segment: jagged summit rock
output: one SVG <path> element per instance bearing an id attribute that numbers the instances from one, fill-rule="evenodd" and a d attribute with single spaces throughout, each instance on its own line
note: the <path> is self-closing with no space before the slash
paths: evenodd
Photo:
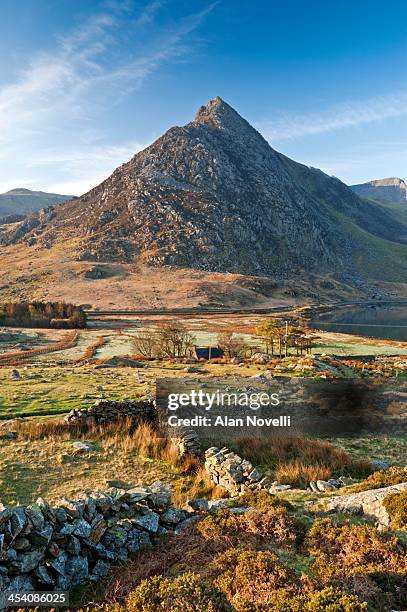
<path id="1" fill-rule="evenodd" d="M 173 127 L 151 145 L 114 171 L 110 177 L 80 198 L 31 216 L 10 230 L 0 231 L 0 243 L 7 245 L 20 243 L 36 249 L 49 249 L 62 242 L 72 260 L 104 262 L 137 263 L 154 267 L 170 266 L 202 270 L 265 276 L 278 279 L 303 277 L 307 274 L 328 274 L 352 284 L 366 277 L 401 276 L 405 273 L 402 260 L 398 259 L 390 271 L 381 264 L 392 257 L 386 241 L 407 243 L 407 230 L 401 233 L 399 220 L 391 218 L 379 205 L 362 200 L 342 182 L 317 170 L 295 162 L 274 150 L 262 136 L 226 102 L 217 97 L 198 110 L 194 120 L 182 127 Z"/>
<path id="2" fill-rule="evenodd" d="M 390 177 L 382 179 L 373 180 L 366 183 L 354 185 L 352 187 L 353 191 L 361 197 L 374 199 L 383 202 L 407 204 L 407 185 L 405 181 L 397 177 Z"/>
<path id="3" fill-rule="evenodd" d="M 255 131 L 253 127 L 244 119 L 228 104 L 218 96 L 206 103 L 206 105 L 201 106 L 196 114 L 193 123 L 197 125 L 210 125 L 216 128 L 221 129 L 237 130 L 242 129 L 248 129 Z"/>

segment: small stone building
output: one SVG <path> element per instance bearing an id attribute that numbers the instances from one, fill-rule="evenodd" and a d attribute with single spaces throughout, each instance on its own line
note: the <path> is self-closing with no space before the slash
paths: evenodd
<path id="1" fill-rule="evenodd" d="M 195 358 L 200 359 L 208 360 L 216 358 L 220 358 L 223 357 L 224 353 L 222 349 L 218 347 L 196 347 L 195 345 L 193 354 Z"/>

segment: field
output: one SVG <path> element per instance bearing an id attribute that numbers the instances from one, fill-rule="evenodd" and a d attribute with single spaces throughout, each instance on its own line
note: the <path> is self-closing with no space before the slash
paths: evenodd
<path id="1" fill-rule="evenodd" d="M 169 360 L 144 361 L 145 368 L 133 368 L 95 369 L 95 363 L 117 356 L 134 355 L 137 351 L 133 340 L 144 330 L 155 330 L 161 326 L 179 322 L 192 334 L 198 346 L 216 346 L 219 333 L 234 331 L 253 350 L 264 350 L 261 340 L 254 335 L 254 328 L 265 319 L 265 315 L 254 314 L 249 315 L 195 315 L 191 316 L 141 315 L 130 317 L 107 317 L 91 319 L 91 328 L 78 331 L 74 347 L 48 352 L 66 336 L 67 332 L 60 330 L 44 330 L 14 329 L 0 337 L 0 375 L 0 420 L 18 417 L 47 416 L 64 414 L 75 408 L 85 407 L 102 398 L 121 399 L 155 395 L 155 382 L 157 378 L 172 377 L 197 378 L 185 372 L 186 365 Z M 401 356 L 407 354 L 406 343 L 378 340 L 331 332 L 316 332 L 312 355 L 324 354 L 342 356 Z M 200 379 L 219 377 L 238 377 L 249 378 L 263 372 L 268 367 L 246 361 L 242 364 L 229 363 L 207 363 L 199 365 L 198 374 Z M 13 363 L 12 355 L 23 352 L 19 362 Z M 12 378 L 12 371 L 16 367 L 19 373 L 17 378 Z"/>
<path id="2" fill-rule="evenodd" d="M 69 411 L 92 407 L 99 399 L 122 400 L 155 397 L 157 379 L 167 378 L 199 388 L 221 387 L 251 390 L 267 386 L 267 378 L 341 378 L 398 376 L 402 397 L 407 382 L 407 346 L 403 343 L 318 331 L 310 354 L 275 358 L 270 361 L 225 358 L 199 362 L 190 359 L 146 358 L 137 354 L 135 338 L 144 331 L 156 331 L 176 321 L 193 335 L 198 346 L 216 346 L 219 332 L 235 332 L 253 352 L 265 350 L 253 331 L 266 315 L 145 315 L 93 318 L 89 329 L 72 332 L 53 330 L 7 330 L 0 345 L 0 501 L 7 506 L 32 504 L 39 496 L 54 503 L 64 497 L 73 500 L 87 493 L 117 487 L 121 490 L 162 481 L 172 486 L 173 504 L 180 509 L 191 499 L 215 500 L 227 496 L 226 490 L 212 482 L 201 457 L 181 457 L 175 444 L 144 424 L 134 431 L 125 420 L 117 424 L 72 426 L 63 419 Z M 399 574 L 393 572 L 394 564 L 401 564 L 406 529 L 395 528 L 381 535 L 370 517 L 348 517 L 338 512 L 330 524 L 321 523 L 325 505 L 333 493 L 312 491 L 311 483 L 346 477 L 352 485 L 334 492 L 335 496 L 379 486 L 383 479 L 400 481 L 407 451 L 406 435 L 378 435 L 333 438 L 275 437 L 262 441 L 249 437 L 226 440 L 231 449 L 250 461 L 269 480 L 292 488 L 266 498 L 255 494 L 246 502 L 252 510 L 241 517 L 226 510 L 213 515 L 202 514 L 198 523 L 191 523 L 177 536 L 170 531 L 150 552 L 146 550 L 111 570 L 98 584 L 74 589 L 70 595 L 74 606 L 90 606 L 91 610 L 151 612 L 163 604 L 167 587 L 181 606 L 161 608 L 174 612 L 188 603 L 190 611 L 271 609 L 297 612 L 315 600 L 309 610 L 388 611 L 403 600 L 397 589 L 369 582 L 356 583 L 352 570 L 339 562 L 335 565 L 338 576 L 318 574 L 317 559 L 326 554 L 341 554 L 329 549 L 333 531 L 343 541 L 344 555 L 353 555 L 365 576 L 372 567 L 399 582 Z M 120 355 L 136 360 L 132 368 L 109 361 Z M 368 563 L 361 552 L 368 536 L 373 556 Z M 372 460 L 391 467 L 397 472 L 376 472 Z M 245 608 L 249 591 L 260 607 Z M 230 572 L 236 572 L 236 585 L 230 590 Z M 226 439 L 215 438 L 210 443 L 222 446 Z M 396 414 L 402 413 L 402 403 L 394 403 Z M 342 602 L 343 607 L 321 607 L 324 600 L 327 606 Z M 78 441 L 88 445 L 86 450 L 76 448 Z M 157 584 L 160 596 L 150 590 Z M 283 607 L 273 607 L 276 597 Z M 219 572 L 222 562 L 229 570 Z M 276 576 L 286 576 L 282 584 Z M 288 608 L 288 600 L 298 607 Z M 389 537 L 394 539 L 390 553 Z"/>

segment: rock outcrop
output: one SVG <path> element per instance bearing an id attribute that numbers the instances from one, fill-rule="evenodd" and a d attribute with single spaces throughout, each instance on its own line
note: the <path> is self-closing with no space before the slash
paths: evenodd
<path id="1" fill-rule="evenodd" d="M 390 518 L 383 504 L 383 500 L 390 494 L 397 493 L 407 490 L 407 482 L 386 487 L 335 497 L 327 501 L 326 509 L 352 514 L 362 514 L 376 518 L 378 522 L 386 526 L 390 525 Z"/>

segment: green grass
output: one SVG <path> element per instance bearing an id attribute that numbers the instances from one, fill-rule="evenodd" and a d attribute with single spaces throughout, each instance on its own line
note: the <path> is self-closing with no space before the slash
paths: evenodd
<path id="1" fill-rule="evenodd" d="M 387 461 L 392 465 L 403 467 L 406 465 L 407 449 L 407 435 L 402 437 L 379 436 L 368 436 L 360 438 L 336 438 L 329 441 L 342 448 L 353 457 L 360 459 L 379 459 Z"/>
<path id="2" fill-rule="evenodd" d="M 366 275 L 373 279 L 386 281 L 401 282 L 405 281 L 407 270 L 407 245 L 394 242 L 374 235 L 363 229 L 336 211 L 334 213 L 343 226 L 353 237 L 358 246 L 358 251 L 364 254 L 359 258 L 356 256 L 353 257 L 355 267 L 359 269 L 361 274 Z"/>
<path id="3" fill-rule="evenodd" d="M 323 353 L 332 354 L 340 356 L 351 356 L 382 355 L 407 355 L 407 348 L 387 344 L 383 344 L 378 340 L 372 344 L 359 341 L 339 341 L 326 339 L 318 342 L 312 350 L 313 353 Z"/>
<path id="4" fill-rule="evenodd" d="M 387 214 L 389 214 L 400 223 L 407 227 L 407 206 L 404 204 L 395 203 L 391 202 L 385 202 L 377 200 L 370 199 L 373 203 L 379 206 L 385 210 Z"/>
<path id="5" fill-rule="evenodd" d="M 19 367 L 20 379 L 12 379 L 11 374 L 12 368 L 0 368 L 0 421 L 17 417 L 41 417 L 64 414 L 71 410 L 92 406 L 97 399 L 106 398 L 117 400 L 155 395 L 155 381 L 160 378 L 188 379 L 192 383 L 200 385 L 206 383 L 215 384 L 244 381 L 245 385 L 250 383 L 250 378 L 265 371 L 268 366 L 248 362 L 240 366 L 226 363 L 207 363 L 199 366 L 198 373 L 186 374 L 185 365 L 168 362 L 147 363 L 144 369 L 120 368 L 98 370 L 91 366 L 77 366 L 67 365 L 61 366 L 43 365 Z M 324 342 L 315 347 L 315 351 L 335 354 L 357 354 L 364 350 L 366 354 L 384 354 L 386 350 L 392 353 L 399 352 L 405 353 L 406 349 L 390 346 L 350 344 L 338 342 Z M 287 376 L 298 376 L 298 372 L 292 369 L 276 370 L 276 374 Z M 286 365 L 295 362 L 295 358 L 281 360 Z M 319 375 L 311 371 L 302 374 L 309 377 Z M 349 376 L 353 375 L 355 371 L 349 368 Z"/>
<path id="6" fill-rule="evenodd" d="M 88 436 L 73 436 L 69 440 L 53 436 L 38 440 L 26 439 L 21 435 L 17 440 L 2 440 L 0 450 L 0 498 L 3 504 L 29 504 L 40 496 L 50 500 L 57 500 L 64 496 L 74 499 L 86 491 L 108 488 L 107 480 L 118 480 L 132 486 L 151 483 L 158 479 L 171 483 L 181 477 L 178 469 L 162 460 L 149 460 L 139 454 L 137 450 L 126 444 L 124 435 L 122 445 L 112 437 L 107 436 L 102 440 L 97 440 L 95 445 L 98 449 L 94 455 L 82 455 L 74 452 L 71 441 L 79 439 L 96 442 Z"/>
<path id="7" fill-rule="evenodd" d="M 75 409 L 91 406 L 96 400 L 104 395 L 110 399 L 134 398 L 155 393 L 151 383 L 140 383 L 134 375 L 134 371 L 128 370 L 97 370 L 86 368 L 52 367 L 54 368 L 38 368 L 26 370 L 19 369 L 22 378 L 14 380 L 10 376 L 11 369 L 0 369 L 0 420 L 21 417 L 41 416 L 63 414 Z M 42 378 L 29 379 L 32 374 L 38 375 Z M 103 387 L 103 391 L 98 390 L 99 385 Z"/>

